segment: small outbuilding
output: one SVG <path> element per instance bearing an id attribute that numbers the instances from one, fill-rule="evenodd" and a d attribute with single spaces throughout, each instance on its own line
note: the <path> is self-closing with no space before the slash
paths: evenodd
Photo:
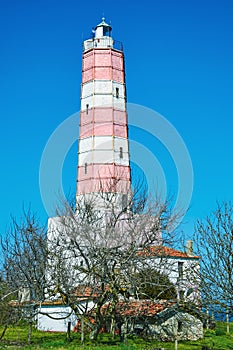
<path id="1" fill-rule="evenodd" d="M 144 300 L 140 300 L 138 301 L 132 301 L 127 303 L 123 302 L 119 302 L 117 306 L 117 313 L 122 321 L 121 329 L 121 333 L 129 334 L 130 333 L 138 334 L 150 339 L 156 339 L 162 341 L 187 340 L 197 340 L 203 337 L 203 324 L 200 318 L 200 310 L 193 308 L 191 314 L 185 305 L 180 305 L 176 302 L 162 301 L 157 302 Z"/>

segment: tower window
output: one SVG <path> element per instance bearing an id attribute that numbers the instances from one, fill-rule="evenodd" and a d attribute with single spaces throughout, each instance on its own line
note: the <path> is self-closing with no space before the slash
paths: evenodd
<path id="1" fill-rule="evenodd" d="M 116 87 L 116 98 L 119 98 L 119 89 L 120 88 Z"/>
<path id="2" fill-rule="evenodd" d="M 87 174 L 87 163 L 85 163 L 84 170 L 85 174 Z"/>
<path id="3" fill-rule="evenodd" d="M 183 278 L 183 262 L 178 262 L 178 274 L 179 278 Z"/>
<path id="4" fill-rule="evenodd" d="M 123 147 L 120 147 L 120 151 L 119 155 L 122 160 L 123 158 Z"/>
<path id="5" fill-rule="evenodd" d="M 88 114 L 89 108 L 89 104 L 86 104 L 86 114 Z"/>
<path id="6" fill-rule="evenodd" d="M 128 203 L 127 197 L 126 193 L 125 195 L 124 193 L 122 196 L 122 210 L 126 210 L 127 208 L 127 203 L 128 205 L 127 201 Z"/>

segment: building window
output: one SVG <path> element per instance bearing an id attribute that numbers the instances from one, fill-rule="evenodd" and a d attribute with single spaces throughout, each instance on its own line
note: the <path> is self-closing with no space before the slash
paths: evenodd
<path id="1" fill-rule="evenodd" d="M 178 262 L 178 274 L 179 278 L 183 278 L 183 262 Z"/>
<path id="2" fill-rule="evenodd" d="M 180 332 L 182 332 L 182 322 L 180 321 L 178 321 L 178 325 L 177 330 L 178 334 Z"/>
<path id="3" fill-rule="evenodd" d="M 123 147 L 120 147 L 120 151 L 119 155 L 122 160 L 123 158 Z"/>
<path id="4" fill-rule="evenodd" d="M 179 293 L 179 299 L 180 301 L 184 301 L 184 290 L 180 290 Z"/>
<path id="5" fill-rule="evenodd" d="M 85 174 L 87 174 L 87 163 L 85 163 L 84 170 Z"/>
<path id="6" fill-rule="evenodd" d="M 88 114 L 89 106 L 89 104 L 86 104 L 86 114 Z"/>
<path id="7" fill-rule="evenodd" d="M 120 88 L 116 87 L 116 98 L 119 98 L 119 89 Z"/>

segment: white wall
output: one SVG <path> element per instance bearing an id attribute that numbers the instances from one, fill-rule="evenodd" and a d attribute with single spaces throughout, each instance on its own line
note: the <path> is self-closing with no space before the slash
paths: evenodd
<path id="1" fill-rule="evenodd" d="M 79 144 L 79 166 L 83 166 L 87 163 L 94 163 L 98 164 L 115 163 L 115 164 L 129 166 L 129 158 L 128 141 L 126 138 L 122 138 L 109 136 L 97 136 L 95 137 L 91 137 L 80 139 Z M 120 156 L 120 147 L 122 147 L 123 155 L 122 159 Z"/>
<path id="2" fill-rule="evenodd" d="M 94 39 L 89 39 L 83 42 L 84 48 L 85 51 L 90 49 L 93 48 L 106 48 L 113 47 L 113 39 L 110 37 L 102 37 L 101 31 L 99 34 L 98 32 L 98 37 L 97 37 Z M 103 28 L 101 27 L 96 28 L 100 30 Z"/>
<path id="3" fill-rule="evenodd" d="M 37 315 L 37 329 L 43 331 L 67 332 L 68 322 L 71 322 L 71 330 L 73 331 L 77 323 L 78 319 L 75 314 L 69 306 L 61 305 L 41 305 L 37 310 L 38 314 Z M 87 311 L 94 307 L 93 301 L 85 301 L 79 302 L 80 310 L 81 315 L 84 308 Z"/>
<path id="4" fill-rule="evenodd" d="M 46 331 L 67 332 L 68 322 L 71 322 L 71 330 L 73 330 L 77 322 L 77 318 L 73 312 L 72 311 L 70 307 L 64 306 L 42 306 L 38 308 L 37 323 L 37 329 L 42 331 Z M 40 313 L 40 312 L 48 314 L 54 318 L 58 318 L 56 320 L 51 318 L 48 316 Z M 63 317 L 68 317 L 64 319 L 60 319 Z"/>
<path id="5" fill-rule="evenodd" d="M 200 291 L 199 286 L 200 282 L 199 277 L 200 264 L 198 259 L 190 258 L 169 257 L 163 256 L 161 258 L 153 257 L 148 258 L 147 262 L 149 266 L 154 267 L 158 271 L 163 274 L 167 275 L 176 288 L 177 292 L 179 298 L 180 291 L 184 291 L 184 298 L 187 302 L 189 300 L 198 302 L 200 299 Z M 183 276 L 181 277 L 179 276 L 178 263 L 179 262 L 183 263 Z M 190 293 L 191 289 L 194 290 Z M 187 297 L 187 293 L 189 294 Z"/>
<path id="6" fill-rule="evenodd" d="M 125 110 L 125 85 L 111 80 L 94 80 L 83 84 L 82 88 L 81 97 L 81 110 L 84 111 L 86 110 L 86 106 L 88 103 L 89 107 L 87 108 L 100 107 L 109 107 L 113 106 L 118 109 Z M 116 88 L 118 88 L 119 93 L 118 98 L 116 95 Z"/>

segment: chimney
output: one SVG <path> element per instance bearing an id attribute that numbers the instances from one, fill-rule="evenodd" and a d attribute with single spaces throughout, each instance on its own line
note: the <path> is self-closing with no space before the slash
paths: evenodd
<path id="1" fill-rule="evenodd" d="M 186 245 L 186 251 L 187 255 L 192 256 L 193 254 L 193 241 L 191 240 L 187 240 Z"/>

